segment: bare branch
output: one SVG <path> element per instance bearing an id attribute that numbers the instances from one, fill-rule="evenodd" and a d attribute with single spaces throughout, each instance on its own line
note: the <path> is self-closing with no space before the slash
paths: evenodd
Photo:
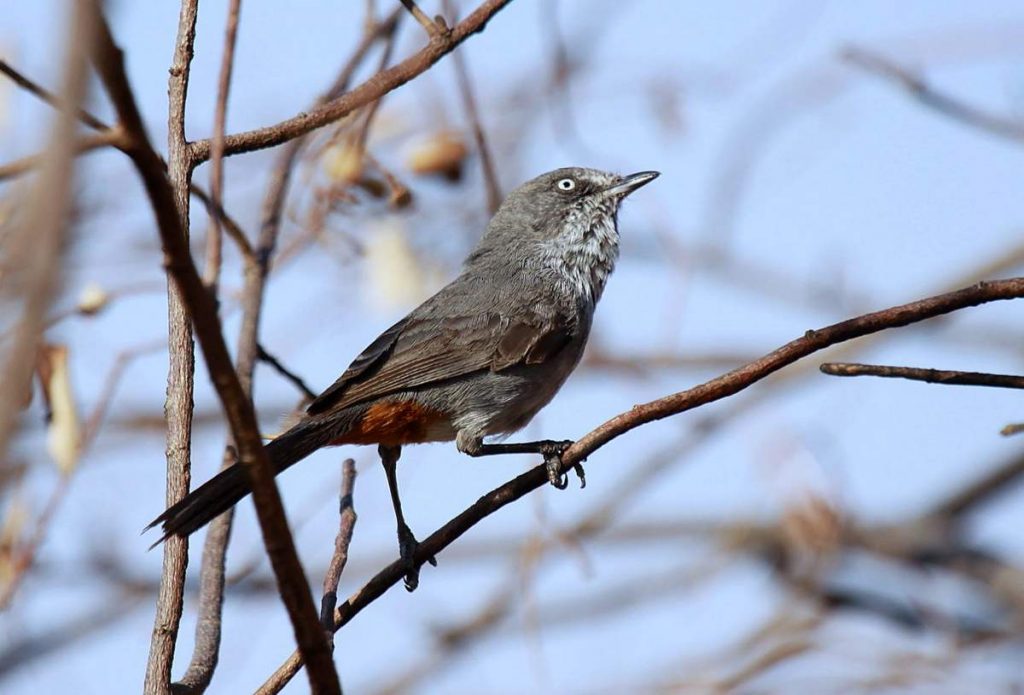
<path id="1" fill-rule="evenodd" d="M 491 214 L 496 212 L 503 199 L 490 148 L 487 142 L 466 64 L 463 55 L 463 51 L 455 50 L 452 57 L 463 107 L 469 120 L 480 159 L 485 183 L 487 211 Z M 447 11 L 454 16 L 450 0 L 444 0 Z"/>
<path id="2" fill-rule="evenodd" d="M 324 577 L 320 614 L 323 627 L 333 648 L 334 644 L 334 615 L 337 602 L 337 588 L 348 559 L 348 551 L 357 518 L 353 502 L 353 491 L 356 474 L 354 459 L 349 458 L 344 461 L 341 487 L 339 531 L 336 537 L 335 550 Z M 272 695 L 281 691 L 301 667 L 301 662 L 295 661 L 279 669 L 256 691 L 257 695 Z"/>
<path id="3" fill-rule="evenodd" d="M 85 136 L 74 142 L 73 146 L 75 156 L 110 146 L 122 149 L 125 142 L 123 134 L 118 128 L 104 130 Z M 47 152 L 25 156 L 0 166 L 0 181 L 19 176 L 39 167 L 46 158 Z"/>
<path id="4" fill-rule="evenodd" d="M 946 522 L 960 518 L 977 509 L 1000 493 L 1007 491 L 1011 486 L 1019 481 L 1024 474 L 1024 456 L 1018 454 L 993 469 L 947 497 L 932 508 L 929 516 L 942 522 Z"/>
<path id="5" fill-rule="evenodd" d="M 424 28 L 431 40 L 438 36 L 447 30 L 447 27 L 440 18 L 436 21 L 429 18 L 418 6 L 415 0 L 401 0 L 402 4 L 412 15 L 420 25 Z"/>
<path id="6" fill-rule="evenodd" d="M 220 204 L 215 202 L 208 193 L 193 183 L 189 186 L 191 193 L 203 203 L 209 215 L 217 219 L 229 236 L 236 244 L 246 264 L 256 262 L 255 253 L 246 235 L 239 225 L 224 209 Z"/>
<path id="7" fill-rule="evenodd" d="M 278 580 L 282 599 L 289 613 L 299 649 L 310 661 L 310 685 L 315 692 L 340 693 L 340 688 L 329 649 L 313 604 L 309 585 L 297 556 L 252 407 L 236 375 L 222 335 L 214 299 L 206 290 L 191 258 L 174 195 L 188 197 L 187 184 L 174 192 L 167 179 L 162 161 L 150 145 L 124 70 L 123 55 L 114 43 L 105 22 L 101 22 L 96 64 L 126 131 L 132 139 L 131 155 L 151 202 L 164 250 L 166 268 L 181 296 L 195 327 L 211 378 L 220 398 L 239 449 L 239 461 L 250 478 L 256 509 L 268 554 Z M 172 88 L 172 111 L 178 101 Z M 171 126 L 172 135 L 181 128 L 181 123 Z M 171 151 L 172 168 L 175 154 Z"/>
<path id="8" fill-rule="evenodd" d="M 562 456 L 562 471 L 567 471 L 613 439 L 644 424 L 678 414 L 735 394 L 800 359 L 830 346 L 891 328 L 897 328 L 984 303 L 1024 297 L 1024 277 L 975 284 L 970 287 L 853 318 L 818 330 L 809 330 L 805 334 L 757 360 L 698 386 L 634 407 L 629 411 L 609 420 L 576 441 Z M 414 555 L 417 567 L 438 554 L 483 519 L 549 482 L 546 464 L 541 464 L 479 498 L 476 502 L 421 542 Z M 339 629 L 403 578 L 408 568 L 400 559 L 379 572 L 336 610 L 334 629 Z M 302 658 L 294 652 L 270 679 L 300 666 Z"/>
<path id="9" fill-rule="evenodd" d="M 278 361 L 272 354 L 268 353 L 261 344 L 257 344 L 258 358 L 270 366 L 291 383 L 309 400 L 313 400 L 317 397 L 317 393 L 310 388 L 301 378 Z"/>
<path id="10" fill-rule="evenodd" d="M 339 506 L 339 531 L 336 537 L 335 550 L 324 578 L 321 608 L 321 621 L 327 631 L 333 635 L 333 616 L 337 601 L 337 588 L 348 559 L 348 551 L 357 519 L 357 515 L 354 508 L 353 493 L 356 474 L 354 459 L 348 458 L 343 463 L 342 479 Z"/>
<path id="11" fill-rule="evenodd" d="M 233 67 L 240 10 L 240 0 L 231 0 L 227 15 L 213 126 L 209 203 L 206 208 L 211 212 L 207 227 L 205 268 L 203 279 L 213 296 L 217 297 L 222 261 L 222 229 L 226 231 L 242 251 L 247 274 L 259 263 L 246 236 L 237 225 L 223 214 L 223 146 L 226 124 L 227 105 Z M 232 528 L 234 515 L 233 511 L 214 520 L 205 538 L 200 569 L 200 592 L 193 653 L 185 673 L 175 686 L 176 690 L 187 692 L 203 692 L 208 688 L 218 663 L 222 632 L 222 611 L 226 572 L 226 554 Z M 234 465 L 237 454 L 230 440 L 224 451 L 221 469 Z M 251 382 L 251 378 L 239 373 L 243 384 Z M 249 387 L 245 394 L 251 401 L 252 393 Z"/>
<path id="12" fill-rule="evenodd" d="M 58 110 L 64 110 L 69 102 L 47 90 L 17 70 L 4 60 L 0 59 L 0 72 L 7 76 L 19 86 Z M 108 126 L 101 120 L 82 108 L 75 106 L 73 111 L 78 119 L 87 126 L 98 131 L 109 130 Z"/>
<path id="13" fill-rule="evenodd" d="M 218 85 L 211 150 L 210 197 L 215 207 L 220 208 L 223 198 L 223 155 L 227 104 L 233 66 L 241 0 L 231 0 L 229 5 Z M 207 231 L 206 267 L 204 273 L 204 280 L 216 296 L 220 277 L 222 237 L 220 223 L 217 216 L 211 216 Z"/>
<path id="14" fill-rule="evenodd" d="M 376 74 L 354 89 L 311 111 L 303 113 L 274 125 L 227 136 L 225 140 L 225 157 L 276 146 L 343 118 L 356 109 L 368 104 L 420 75 L 473 34 L 482 31 L 490 19 L 512 0 L 486 0 L 464 20 L 447 32 L 440 34 L 425 47 L 411 57 L 388 69 Z M 192 156 L 197 164 L 210 159 L 210 140 L 200 140 L 191 144 Z"/>
<path id="15" fill-rule="evenodd" d="M 1024 388 L 1024 377 L 1019 376 L 963 371 L 941 370 L 925 368 L 873 365 L 854 363 L 825 363 L 820 366 L 820 372 L 828 375 L 845 377 L 872 376 L 891 378 L 900 378 L 931 383 L 954 385 L 967 385 L 1019 389 Z"/>
<path id="16" fill-rule="evenodd" d="M 785 345 L 755 361 L 694 388 L 635 407 L 630 411 L 610 420 L 575 443 L 562 457 L 567 470 L 598 448 L 615 438 L 643 424 L 677 414 L 734 394 L 784 367 L 826 347 L 891 328 L 900 327 L 983 303 L 1024 297 L 1024 277 L 1005 280 L 980 282 L 970 287 L 853 318 L 818 330 L 809 330 L 804 336 Z"/>
<path id="17" fill-rule="evenodd" d="M 1024 123 L 993 115 L 963 101 L 936 90 L 923 79 L 895 63 L 879 55 L 858 47 L 849 47 L 842 52 L 842 58 L 850 63 L 877 75 L 892 80 L 901 86 L 911 95 L 925 105 L 943 114 L 972 127 L 1010 140 L 1019 144 L 1024 143 Z"/>
<path id="18" fill-rule="evenodd" d="M 192 324 L 180 291 L 168 275 L 167 285 L 168 311 L 168 367 L 166 399 L 164 409 L 166 421 L 166 505 L 171 505 L 185 496 L 190 486 L 195 353 Z M 185 105 L 198 9 L 198 0 L 182 0 L 168 88 L 168 165 L 153 153 L 160 167 L 154 166 L 150 177 L 159 176 L 159 186 L 164 197 L 162 215 L 169 233 L 187 247 L 189 216 L 189 186 L 192 170 L 187 151 L 184 132 Z M 174 654 L 182 614 L 188 559 L 188 538 L 174 538 L 163 547 L 163 566 L 144 685 L 146 694 L 170 692 Z M 140 163 L 151 149 L 127 79 L 123 73 L 122 58 L 102 18 L 95 61 L 129 140 L 124 150 L 142 171 Z"/>

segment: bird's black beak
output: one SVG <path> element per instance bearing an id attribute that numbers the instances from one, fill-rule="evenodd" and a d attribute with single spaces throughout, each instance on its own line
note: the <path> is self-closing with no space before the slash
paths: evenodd
<path id="1" fill-rule="evenodd" d="M 658 177 L 661 173 L 654 171 L 644 171 L 625 176 L 621 181 L 604 190 L 603 194 L 607 196 L 622 198 L 648 183 Z"/>

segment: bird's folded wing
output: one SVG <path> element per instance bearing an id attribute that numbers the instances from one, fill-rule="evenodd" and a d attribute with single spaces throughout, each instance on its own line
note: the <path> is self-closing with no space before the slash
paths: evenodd
<path id="1" fill-rule="evenodd" d="M 572 325 L 562 317 L 544 318 L 537 316 L 518 317 L 513 322 L 494 313 L 480 316 L 455 317 L 406 318 L 388 329 L 360 354 L 342 376 L 309 405 L 307 412 L 313 415 L 337 408 L 343 408 L 396 392 L 411 390 L 483 370 L 502 371 L 518 365 L 540 364 L 563 349 L 572 339 Z"/>

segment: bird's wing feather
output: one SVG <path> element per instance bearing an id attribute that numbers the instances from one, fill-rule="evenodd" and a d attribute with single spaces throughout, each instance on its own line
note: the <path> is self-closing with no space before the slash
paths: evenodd
<path id="1" fill-rule="evenodd" d="M 483 370 L 500 371 L 522 364 L 538 364 L 555 355 L 569 343 L 573 335 L 573 325 L 564 317 L 543 318 L 534 314 L 519 316 L 512 322 L 495 312 L 471 317 L 408 317 L 389 329 L 360 354 L 342 376 L 309 405 L 308 414 L 316 414 L 337 408 L 344 408 L 396 392 L 411 390 Z"/>
<path id="2" fill-rule="evenodd" d="M 391 350 L 395 342 L 409 320 L 407 316 L 386 330 L 358 355 L 342 375 L 329 387 L 310 403 L 306 410 L 308 414 L 317 414 L 326 411 L 339 400 L 347 386 L 380 362 Z"/>

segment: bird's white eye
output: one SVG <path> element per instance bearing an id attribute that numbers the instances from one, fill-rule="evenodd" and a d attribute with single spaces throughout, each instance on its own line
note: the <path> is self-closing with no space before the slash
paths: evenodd
<path id="1" fill-rule="evenodd" d="M 569 178 L 565 178 L 558 181 L 556 185 L 559 190 L 564 191 L 571 191 L 576 187 L 576 183 L 573 179 Z"/>

